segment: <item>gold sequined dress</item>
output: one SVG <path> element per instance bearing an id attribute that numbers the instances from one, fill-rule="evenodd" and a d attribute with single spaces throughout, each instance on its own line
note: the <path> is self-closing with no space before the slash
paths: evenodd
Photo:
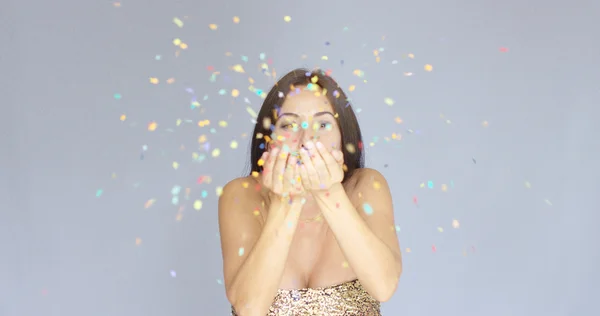
<path id="1" fill-rule="evenodd" d="M 306 316 L 310 315 L 345 316 L 355 315 L 358 316 L 381 316 L 380 307 L 380 303 L 370 296 L 362 286 L 358 280 L 355 280 L 327 287 L 317 288 L 291 289 L 279 290 L 268 312 L 267 316 Z M 238 316 L 233 307 L 231 316 Z"/>

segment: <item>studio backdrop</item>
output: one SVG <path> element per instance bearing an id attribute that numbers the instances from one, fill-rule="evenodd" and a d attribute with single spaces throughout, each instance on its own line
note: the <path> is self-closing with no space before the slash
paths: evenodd
<path id="1" fill-rule="evenodd" d="M 217 199 L 226 182 L 246 174 L 252 130 L 265 95 L 280 76 L 297 67 L 321 68 L 338 81 L 352 102 L 363 133 L 367 167 L 379 170 L 388 180 L 393 196 L 396 226 L 405 268 L 395 296 L 381 306 L 384 315 L 570 315 L 599 315 L 597 303 L 600 259 L 598 248 L 600 109 L 600 5 L 598 1 L 287 1 L 127 1 L 29 1 L 3 0 L 0 13 L 0 316 L 196 316 L 229 315 L 230 308 L 225 295 L 217 215 Z"/>

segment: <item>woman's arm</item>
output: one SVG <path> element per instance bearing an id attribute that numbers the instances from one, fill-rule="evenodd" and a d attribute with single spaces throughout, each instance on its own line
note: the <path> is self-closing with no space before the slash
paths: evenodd
<path id="1" fill-rule="evenodd" d="M 241 316 L 256 315 L 263 316 L 267 314 L 279 287 L 291 243 L 298 222 L 298 218 L 302 205 L 298 203 L 289 204 L 278 201 L 272 201 L 267 219 L 261 232 L 261 226 L 252 211 L 253 205 L 248 205 L 249 194 L 242 184 L 243 180 L 237 179 L 225 185 L 219 201 L 219 221 L 223 259 L 225 284 L 227 297 L 237 313 Z"/>
<path id="2" fill-rule="evenodd" d="M 389 300 L 395 291 L 402 269 L 401 255 L 395 228 L 391 195 L 386 181 L 380 173 L 372 169 L 361 169 L 355 190 L 357 196 L 349 198 L 341 184 L 336 184 L 327 192 L 319 192 L 314 194 L 320 208 L 349 264 L 366 290 L 377 300 L 383 302 Z M 361 212 L 357 211 L 357 204 Z"/>

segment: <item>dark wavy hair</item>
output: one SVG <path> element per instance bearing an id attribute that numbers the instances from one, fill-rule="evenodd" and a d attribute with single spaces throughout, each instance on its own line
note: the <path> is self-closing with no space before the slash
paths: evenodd
<path id="1" fill-rule="evenodd" d="M 322 89 L 326 90 L 326 96 L 333 107 L 341 134 L 342 149 L 345 166 L 343 183 L 348 180 L 357 169 L 364 168 L 365 160 L 361 131 L 356 117 L 348 98 L 336 81 L 323 71 L 319 69 L 313 70 L 298 68 L 281 77 L 267 95 L 258 114 L 250 146 L 250 174 L 262 171 L 262 167 L 258 165 L 258 160 L 266 149 L 276 121 L 276 114 L 280 113 L 282 105 L 289 92 L 296 87 L 305 86 L 312 83 L 317 85 Z M 270 122 L 270 126 L 265 126 L 264 121 Z"/>

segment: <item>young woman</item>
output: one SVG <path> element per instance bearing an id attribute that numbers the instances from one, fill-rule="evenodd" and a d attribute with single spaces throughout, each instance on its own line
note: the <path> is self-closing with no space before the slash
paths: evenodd
<path id="1" fill-rule="evenodd" d="M 251 172 L 249 176 L 232 180 L 224 188 L 219 201 L 219 220 L 226 292 L 232 307 L 232 315 L 380 315 L 380 303 L 389 299 L 395 291 L 402 269 L 401 254 L 395 228 L 391 194 L 386 180 L 378 171 L 364 167 L 363 145 L 359 125 L 345 94 L 333 79 L 320 70 L 296 69 L 282 77 L 268 94 L 258 115 L 251 145 Z"/>

